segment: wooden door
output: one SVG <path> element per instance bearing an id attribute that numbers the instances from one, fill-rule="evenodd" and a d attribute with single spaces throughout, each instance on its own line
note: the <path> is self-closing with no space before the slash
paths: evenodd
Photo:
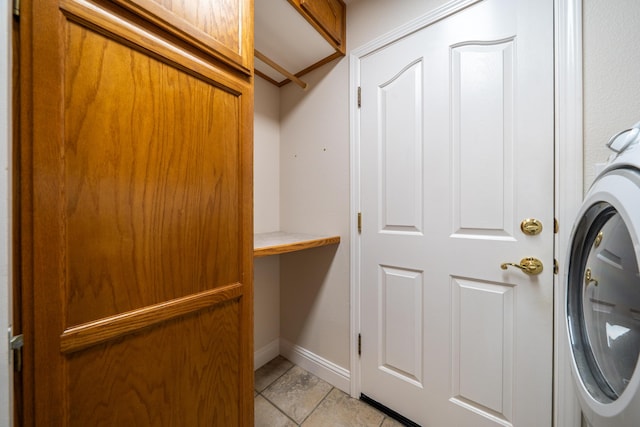
<path id="1" fill-rule="evenodd" d="M 253 4 L 250 0 L 194 0 L 186 2 L 159 0 L 37 0 L 22 2 L 21 23 L 22 104 L 21 119 L 21 243 L 24 352 L 24 426 L 248 426 L 253 424 L 252 313 L 252 138 L 253 90 L 251 73 L 253 44 L 252 28 Z"/>
<path id="2" fill-rule="evenodd" d="M 361 201 L 363 219 L 361 239 L 361 333 L 362 339 L 361 392 L 425 426 L 551 426 L 553 314 L 553 153 L 553 2 L 536 0 L 485 0 L 431 25 L 365 57 L 361 63 Z M 538 257 L 545 267 L 539 275 L 528 275 L 514 267 L 500 269 L 504 262 L 518 263 L 525 257 Z M 541 233 L 529 236 L 519 226 L 524 218 L 536 218 L 544 225 Z"/>

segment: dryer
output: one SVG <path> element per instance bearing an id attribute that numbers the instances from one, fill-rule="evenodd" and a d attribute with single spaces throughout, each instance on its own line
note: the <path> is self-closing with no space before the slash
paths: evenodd
<path id="1" fill-rule="evenodd" d="M 637 365 L 640 352 L 640 193 L 640 123 L 612 137 L 607 145 L 613 152 L 604 170 L 600 172 L 586 195 L 571 234 L 571 242 L 567 262 L 565 317 L 569 340 L 572 370 L 577 396 L 584 414 L 593 427 L 640 427 L 640 370 Z"/>

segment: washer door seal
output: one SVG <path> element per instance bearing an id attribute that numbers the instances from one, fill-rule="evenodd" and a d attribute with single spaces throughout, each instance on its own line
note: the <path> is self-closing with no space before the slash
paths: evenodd
<path id="1" fill-rule="evenodd" d="M 569 270 L 567 310 L 570 327 L 570 336 L 577 368 L 585 386 L 593 398 L 602 403 L 608 403 L 618 399 L 629 383 L 640 354 L 640 277 L 637 260 L 629 231 L 622 218 L 614 207 L 603 201 L 591 206 L 582 218 L 574 238 L 571 256 L 573 261 Z"/>

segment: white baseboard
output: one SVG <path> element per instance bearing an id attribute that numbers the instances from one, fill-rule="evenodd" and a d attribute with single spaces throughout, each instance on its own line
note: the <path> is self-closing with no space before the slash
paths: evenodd
<path id="1" fill-rule="evenodd" d="M 280 354 L 295 364 L 317 376 L 337 388 L 349 394 L 350 392 L 350 372 L 346 369 L 339 366 L 323 358 L 304 348 L 289 342 L 281 338 L 280 341 Z"/>
<path id="2" fill-rule="evenodd" d="M 254 370 L 258 369 L 276 357 L 280 355 L 280 339 L 276 339 L 259 349 L 254 352 Z"/>

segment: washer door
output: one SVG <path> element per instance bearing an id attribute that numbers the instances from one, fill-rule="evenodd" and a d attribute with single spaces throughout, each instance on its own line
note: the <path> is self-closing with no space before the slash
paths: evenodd
<path id="1" fill-rule="evenodd" d="M 640 273 L 638 264 L 640 247 L 638 235 L 640 230 L 640 175 L 635 171 L 629 169 L 613 170 L 597 180 L 588 195 L 573 232 L 569 260 L 566 301 L 567 324 L 573 360 L 573 366 L 579 398 L 583 411 L 593 426 L 640 426 L 640 395 L 637 391 L 640 377 L 636 374 L 640 352 Z"/>

